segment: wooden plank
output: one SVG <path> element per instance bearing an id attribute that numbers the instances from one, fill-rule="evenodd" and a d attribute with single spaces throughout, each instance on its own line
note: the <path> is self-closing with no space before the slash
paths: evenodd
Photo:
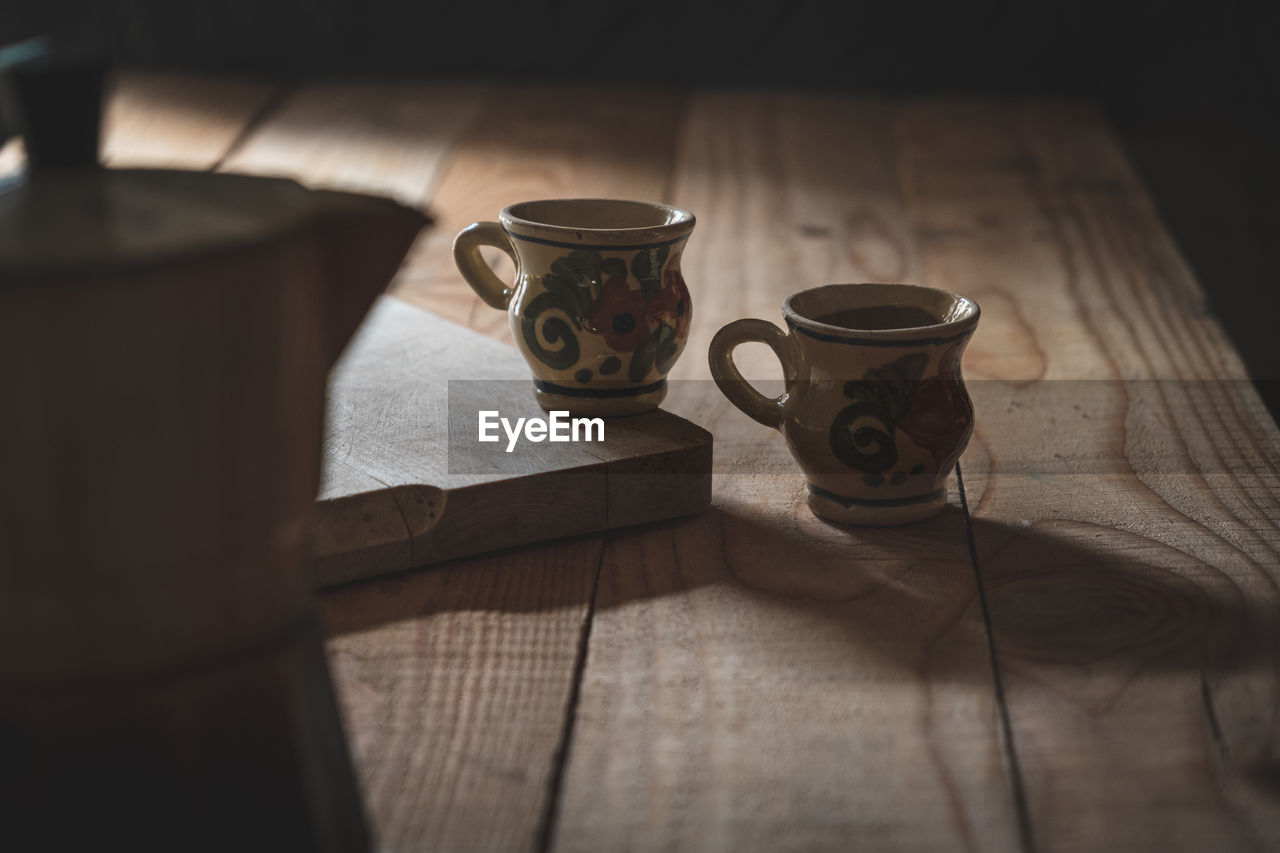
<path id="1" fill-rule="evenodd" d="M 282 102 L 241 142 L 222 165 L 222 170 L 291 177 L 309 186 L 387 196 L 409 206 L 426 206 L 459 136 L 480 112 L 488 89 L 484 84 L 420 82 L 340 82 L 310 83 L 288 93 Z"/>
<path id="2" fill-rule="evenodd" d="M 201 170 L 211 168 L 223 158 L 248 125 L 278 91 L 278 84 L 263 81 L 163 72 L 117 71 L 106 95 L 101 152 L 102 161 L 110 167 L 150 167 Z M 14 173 L 26 165 L 21 140 L 15 139 L 0 149 L 0 176 Z"/>
<path id="3" fill-rule="evenodd" d="M 226 155 L 250 123 L 279 91 L 279 84 L 265 81 L 164 72 L 121 72 L 116 78 L 104 117 L 103 162 L 112 167 L 143 166 L 200 170 L 212 168 Z"/>
<path id="4" fill-rule="evenodd" d="M 472 221 L 494 221 L 504 206 L 521 201 L 552 197 L 612 197 L 656 201 L 664 198 L 672 167 L 673 141 L 682 97 L 673 89 L 582 84 L 505 84 L 493 90 L 482 115 L 460 137 L 431 202 L 438 226 L 419 240 L 418 249 L 400 274 L 391 292 L 398 297 L 507 343 L 511 335 L 504 314 L 481 303 L 459 275 L 450 249 L 455 234 Z M 504 278 L 513 275 L 512 263 L 494 249 L 485 255 Z"/>
<path id="5" fill-rule="evenodd" d="M 705 346 L 716 327 L 743 315 L 780 320 L 778 303 L 789 291 L 825 282 L 915 278 L 918 268 L 896 184 L 884 103 L 831 96 L 704 93 L 691 100 L 682 133 L 673 201 L 700 216 L 684 265 L 695 303 L 690 354 L 675 368 L 686 381 L 671 408 L 704 423 L 717 435 L 718 458 L 713 511 L 670 526 L 609 537 L 602 559 L 600 584 L 554 841 L 565 850 L 632 849 L 751 850 L 846 848 L 1012 850 L 1019 845 L 1012 796 L 999 738 L 992 678 L 961 511 L 953 506 L 928 524 L 885 530 L 841 528 L 819 521 L 804 507 L 804 482 L 779 437 L 728 406 L 706 379 Z M 758 375 L 778 372 L 757 360 Z"/>
<path id="6" fill-rule="evenodd" d="M 894 122 L 904 163 L 904 184 L 930 281 L 978 298 L 984 321 L 965 361 L 979 412 L 978 448 L 965 459 L 977 550 L 1035 846 L 1039 850 L 1261 850 L 1280 846 L 1280 802 L 1276 798 L 1280 694 L 1280 477 L 1280 438 L 1221 331 L 1204 312 L 1203 297 L 1097 112 L 1082 105 L 922 102 L 906 108 Z"/>
<path id="7" fill-rule="evenodd" d="M 583 631 L 602 548 L 602 536 L 589 536 L 556 544 L 530 547 L 326 592 L 321 598 L 328 625 L 333 669 L 373 825 L 385 850 L 538 848 L 549 805 Z M 658 197 L 669 176 L 669 157 L 652 157 L 652 146 L 669 143 L 679 99 L 619 94 L 613 108 L 606 89 L 588 87 L 567 90 L 562 98 L 550 87 L 503 87 L 454 145 L 441 151 L 443 175 L 428 201 L 440 224 L 425 235 L 401 272 L 397 293 L 447 319 L 468 321 L 474 299 L 454 267 L 449 247 L 455 231 L 474 219 L 492 219 L 503 205 L 532 196 L 613 195 Z M 369 86 L 329 122 L 376 107 L 382 88 Z M 492 337 L 509 341 L 505 320 L 497 311 L 478 316 Z M 370 140 L 351 139 L 352 152 L 382 147 L 381 129 L 373 127 Z"/>
<path id="8" fill-rule="evenodd" d="M 381 850 L 535 850 L 573 679 L 574 668 L 601 548 L 600 536 L 528 548 L 345 588 L 321 595 L 332 670 L 371 825 Z"/>
<path id="9" fill-rule="evenodd" d="M 320 584 L 333 585 L 539 541 L 595 532 L 703 511 L 710 501 L 712 439 L 704 429 L 662 410 L 602 422 L 596 442 L 510 442 L 499 427 L 495 444 L 478 442 L 478 412 L 495 412 L 510 420 L 547 417 L 535 401 L 526 366 L 515 350 L 401 301 L 381 298 L 330 375 L 320 510 L 311 527 L 311 544 Z"/>

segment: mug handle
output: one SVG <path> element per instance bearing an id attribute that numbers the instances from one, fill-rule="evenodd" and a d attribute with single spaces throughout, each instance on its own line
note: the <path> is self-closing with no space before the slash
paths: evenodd
<path id="1" fill-rule="evenodd" d="M 738 345 L 748 342 L 760 342 L 769 346 L 782 363 L 785 380 L 789 386 L 798 374 L 801 360 L 793 338 L 771 323 L 760 319 L 741 319 L 726 325 L 717 332 L 708 348 L 711 373 L 718 387 L 732 403 L 751 418 L 768 427 L 779 429 L 790 410 L 795 399 L 789 389 L 777 398 L 765 397 L 744 379 L 733 361 L 732 352 Z"/>
<path id="2" fill-rule="evenodd" d="M 480 254 L 480 246 L 491 246 L 505 252 L 518 267 L 518 262 L 512 242 L 498 222 L 473 222 L 455 236 L 452 249 L 455 263 L 464 278 L 476 294 L 488 305 L 499 310 L 507 310 L 514 289 L 499 279 Z"/>

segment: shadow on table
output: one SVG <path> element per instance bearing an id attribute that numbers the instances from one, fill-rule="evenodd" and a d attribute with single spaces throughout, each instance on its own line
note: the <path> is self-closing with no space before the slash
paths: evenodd
<path id="1" fill-rule="evenodd" d="M 783 644 L 805 665 L 805 640 L 846 642 L 852 654 L 865 655 L 879 677 L 915 678 L 927 670 L 931 679 L 990 679 L 987 631 L 974 579 L 964 515 L 952 505 L 928 522 L 893 528 L 848 528 L 820 521 L 801 504 L 789 517 L 763 522 L 747 508 L 724 504 L 695 517 L 555 542 L 333 590 L 321 597 L 330 636 L 445 612 L 534 613 L 588 605 L 598 569 L 595 631 L 611 609 L 631 608 L 629 630 L 663 641 L 658 630 L 637 630 L 636 619 L 658 628 L 674 621 L 687 627 L 688 636 L 669 640 L 756 644 L 762 637 Z M 1045 522 L 1022 527 L 978 519 L 973 524 L 994 641 L 1002 667 L 1057 667 L 1130 677 L 1139 670 L 1223 669 L 1242 666 L 1273 652 L 1277 639 L 1276 613 L 1208 564 L 1149 539 L 1079 522 Z"/>
<path id="2" fill-rule="evenodd" d="M 1247 568 L 1243 557 L 1213 566 L 1185 552 L 1145 536 L 1082 522 L 1049 521 L 1029 526 L 1007 525 L 976 519 L 974 529 L 993 636 L 1002 666 L 1062 667 L 1101 670 L 1222 670 L 1247 665 L 1262 657 L 1275 656 L 1280 632 L 1280 614 L 1261 588 L 1245 589 L 1223 569 L 1230 565 L 1261 587 L 1266 577 Z"/>

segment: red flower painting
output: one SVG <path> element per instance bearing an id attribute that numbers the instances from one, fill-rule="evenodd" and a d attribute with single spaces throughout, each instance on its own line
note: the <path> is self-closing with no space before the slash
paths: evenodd
<path id="1" fill-rule="evenodd" d="M 583 350 L 576 332 L 597 336 L 614 352 L 631 358 L 607 357 L 600 362 L 600 375 L 623 377 L 638 384 L 655 373 L 665 376 L 682 350 L 692 317 L 689 293 L 669 246 L 638 250 L 628 258 L 605 257 L 593 249 L 579 248 L 554 261 L 542 280 L 543 291 L 530 299 L 520 312 L 520 332 L 532 357 L 558 370 L 569 370 L 577 366 Z M 596 368 L 584 366 L 574 371 L 574 379 L 583 384 L 592 381 Z"/>
<path id="2" fill-rule="evenodd" d="M 611 348 L 620 353 L 634 352 L 650 333 L 648 318 L 651 309 L 646 304 L 641 291 L 631 289 L 623 276 L 614 276 L 604 281 L 599 299 L 591 306 L 586 318 L 586 324 L 591 330 L 601 334 Z"/>
<path id="3" fill-rule="evenodd" d="M 690 296 L 682 277 L 677 268 L 669 268 L 665 273 L 663 279 L 663 288 L 654 297 L 652 305 L 654 312 L 675 328 L 677 340 L 687 336 L 692 317 Z"/>

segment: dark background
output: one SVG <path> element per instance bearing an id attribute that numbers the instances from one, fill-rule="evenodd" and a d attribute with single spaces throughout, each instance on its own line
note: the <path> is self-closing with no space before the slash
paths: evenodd
<path id="1" fill-rule="evenodd" d="M 1275 57 L 1280 30 L 1280 3 L 1235 1 L 1192 4 L 1054 0 L 1050 2 L 809 2 L 798 0 L 611 2 L 607 0 L 492 0 L 472 3 L 414 2 L 410 0 L 228 0 L 219 3 L 164 0 L 0 0 L 0 44 L 51 30 L 95 32 L 110 42 L 122 64 L 298 77 L 334 74 L 408 74 L 449 73 L 609 79 L 686 84 L 801 86 L 908 94 L 945 92 L 1084 96 L 1101 102 L 1236 345 L 1274 413 L 1280 412 L 1280 291 L 1270 256 L 1280 222 L 1280 66 Z"/>

